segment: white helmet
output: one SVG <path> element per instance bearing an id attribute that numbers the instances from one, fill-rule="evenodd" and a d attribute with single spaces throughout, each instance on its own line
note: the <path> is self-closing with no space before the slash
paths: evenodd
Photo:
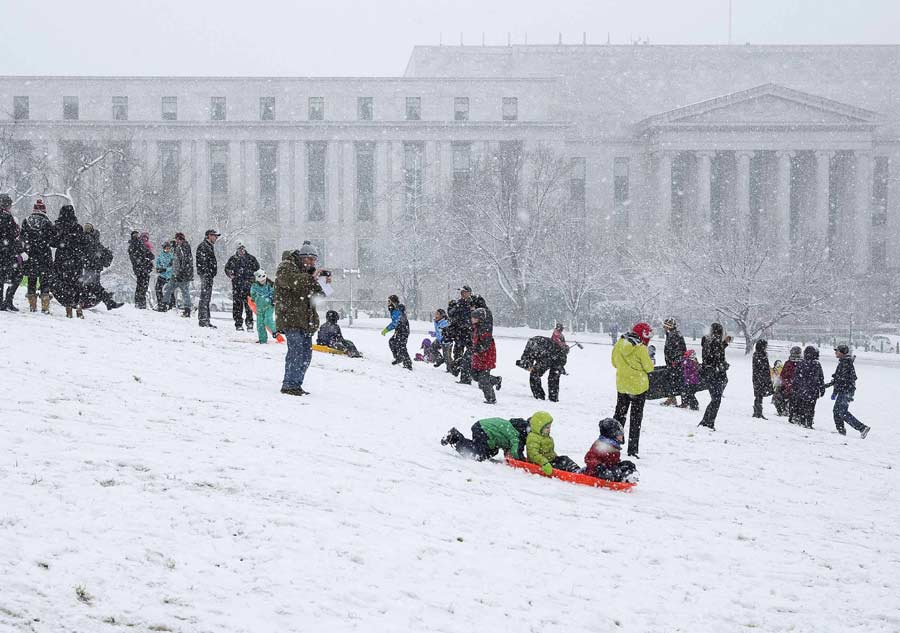
<path id="1" fill-rule="evenodd" d="M 254 274 L 256 281 L 261 282 L 265 281 L 267 278 L 267 274 L 265 270 L 261 269 L 258 269 Z"/>

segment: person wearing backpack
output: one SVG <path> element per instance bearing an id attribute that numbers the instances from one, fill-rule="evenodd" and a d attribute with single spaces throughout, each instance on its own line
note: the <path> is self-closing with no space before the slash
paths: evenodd
<path id="1" fill-rule="evenodd" d="M 114 300 L 113 296 L 102 286 L 101 279 L 102 270 L 109 267 L 113 260 L 113 252 L 100 242 L 100 232 L 91 223 L 84 223 L 84 244 L 84 304 L 89 307 L 101 301 L 109 311 L 121 307 L 123 304 Z"/>

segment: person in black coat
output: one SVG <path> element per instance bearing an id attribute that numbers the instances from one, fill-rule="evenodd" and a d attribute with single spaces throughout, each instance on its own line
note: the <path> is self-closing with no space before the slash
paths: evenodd
<path id="1" fill-rule="evenodd" d="M 842 435 L 846 435 L 845 423 L 860 432 L 861 439 L 865 439 L 871 428 L 862 423 L 849 412 L 849 403 L 853 401 L 855 395 L 857 376 L 854 365 L 854 357 L 850 355 L 849 346 L 841 344 L 835 348 L 835 355 L 838 360 L 838 365 L 830 383 L 826 387 L 833 386 L 832 398 L 834 402 L 833 413 L 836 429 Z"/>
<path id="2" fill-rule="evenodd" d="M 755 350 L 752 359 L 752 381 L 754 393 L 753 418 L 768 419 L 763 415 L 762 406 L 763 398 L 773 393 L 773 387 L 771 377 L 771 370 L 767 353 L 767 341 L 764 339 L 759 339 L 755 345 Z"/>
<path id="3" fill-rule="evenodd" d="M 40 286 L 41 312 L 49 315 L 50 295 L 53 283 L 52 275 L 53 267 L 53 257 L 51 247 L 54 237 L 54 229 L 53 224 L 46 215 L 46 208 L 42 200 L 38 199 L 34 204 L 32 213 L 23 223 L 21 233 L 27 256 L 23 272 L 28 277 L 27 296 L 31 313 L 37 311 L 37 293 Z"/>
<path id="4" fill-rule="evenodd" d="M 725 350 L 732 340 L 732 336 L 726 336 L 722 325 L 718 323 L 713 323 L 710 328 L 710 333 L 701 339 L 701 377 L 709 386 L 711 400 L 705 411 L 702 419 L 699 425 L 714 430 L 716 418 L 721 404 L 721 399 L 728 381 L 727 372 L 729 365 L 726 360 Z"/>
<path id="5" fill-rule="evenodd" d="M 181 291 L 183 312 L 181 316 L 186 318 L 190 317 L 192 306 L 190 291 L 190 284 L 194 277 L 194 266 L 191 246 L 182 232 L 177 232 L 174 239 L 174 256 L 172 264 L 172 275 L 164 290 L 164 302 L 168 308 L 176 307 L 175 291 Z"/>
<path id="6" fill-rule="evenodd" d="M 549 401 L 558 402 L 560 377 L 564 370 L 567 360 L 568 346 L 558 344 L 550 338 L 542 336 L 537 336 L 529 339 L 520 359 L 516 361 L 516 365 L 530 372 L 530 386 L 533 397 L 541 400 L 545 400 L 545 393 L 542 386 L 542 376 L 549 371 L 548 380 Z"/>
<path id="7" fill-rule="evenodd" d="M 60 208 L 59 216 L 55 224 L 55 235 L 51 245 L 56 248 L 54 264 L 54 281 L 53 295 L 65 308 L 67 317 L 72 318 L 74 309 L 78 318 L 84 318 L 82 299 L 83 291 L 82 278 L 84 270 L 85 246 L 83 227 L 79 224 L 73 206 L 67 204 Z"/>
<path id="8" fill-rule="evenodd" d="M 247 300 L 251 286 L 254 281 L 254 274 L 260 267 L 257 258 L 249 254 L 243 244 L 238 244 L 235 254 L 228 259 L 224 269 L 226 274 L 231 280 L 232 284 L 233 316 L 237 330 L 242 330 L 245 322 L 247 331 L 253 331 L 253 314 L 249 307 Z"/>
<path id="9" fill-rule="evenodd" d="M 84 230 L 83 251 L 84 257 L 83 294 L 82 303 L 84 307 L 92 307 L 99 302 L 103 302 L 108 310 L 119 308 L 124 304 L 115 301 L 111 294 L 101 285 L 101 271 L 110 266 L 113 260 L 113 255 L 110 249 L 101 243 L 99 231 L 89 223 L 85 223 Z"/>
<path id="10" fill-rule="evenodd" d="M 155 257 L 149 245 L 149 234 L 131 231 L 128 249 L 128 253 L 136 279 L 134 302 L 135 307 L 139 309 L 146 309 L 146 303 L 150 277 L 154 264 Z"/>
<path id="11" fill-rule="evenodd" d="M 12 198 L 6 194 L 0 194 L 0 311 L 18 311 L 13 302 L 14 295 L 23 278 L 22 265 L 27 257 L 22 244 L 18 225 L 11 214 Z M 4 295 L 3 289 L 7 282 L 9 286 Z"/>
<path id="12" fill-rule="evenodd" d="M 803 353 L 803 360 L 799 363 L 793 382 L 791 392 L 791 400 L 790 421 L 806 428 L 813 428 L 816 401 L 825 394 L 825 385 L 822 367 L 819 361 L 819 352 L 814 346 L 807 346 Z"/>
<path id="13" fill-rule="evenodd" d="M 198 307 L 198 322 L 200 327 L 216 328 L 210 321 L 210 303 L 214 279 L 218 272 L 218 268 L 214 245 L 220 234 L 211 229 L 206 231 L 205 238 L 198 246 L 196 250 L 196 270 L 201 282 L 201 289 Z"/>
<path id="14" fill-rule="evenodd" d="M 333 310 L 326 311 L 325 323 L 320 326 L 318 330 L 316 344 L 345 352 L 347 356 L 354 358 L 358 358 L 362 356 L 352 341 L 344 338 L 342 332 L 340 325 L 338 324 L 339 316 L 337 312 Z"/>
<path id="15" fill-rule="evenodd" d="M 684 338 L 677 328 L 677 321 L 671 317 L 664 320 L 663 327 L 665 333 L 664 360 L 673 377 L 672 389 L 681 392 L 684 384 L 682 368 L 682 363 L 685 351 L 687 350 Z M 677 396 L 671 395 L 662 404 L 666 406 L 677 406 Z M 685 402 L 690 402 L 687 395 L 682 395 L 682 406 L 687 406 Z"/>

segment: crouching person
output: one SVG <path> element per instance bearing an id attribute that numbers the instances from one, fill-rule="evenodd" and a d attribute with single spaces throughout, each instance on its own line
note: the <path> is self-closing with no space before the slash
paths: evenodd
<path id="1" fill-rule="evenodd" d="M 529 418 L 530 428 L 526 441 L 527 461 L 540 466 L 543 473 L 548 476 L 552 475 L 554 468 L 570 472 L 578 472 L 582 469 L 567 456 L 560 456 L 556 454 L 554 440 L 550 435 L 553 418 L 548 412 L 538 411 Z"/>
<path id="2" fill-rule="evenodd" d="M 512 421 L 500 418 L 487 418 L 477 422 L 471 427 L 472 439 L 468 439 L 454 427 L 441 440 L 442 445 L 452 445 L 460 455 L 480 461 L 493 457 L 502 449 L 506 457 L 521 460 L 523 448 L 522 435 Z"/>
<path id="3" fill-rule="evenodd" d="M 585 463 L 584 474 L 615 482 L 637 482 L 638 478 L 636 467 L 633 462 L 620 460 L 621 447 L 624 440 L 624 432 L 620 423 L 613 418 L 605 418 L 599 422 L 600 433 L 598 438 L 592 445 L 585 456 Z"/>
<path id="4" fill-rule="evenodd" d="M 353 342 L 343 337 L 342 331 L 340 325 L 338 324 L 339 314 L 333 310 L 326 311 L 326 323 L 319 327 L 316 344 L 345 352 L 348 357 L 357 358 L 362 356 Z"/>

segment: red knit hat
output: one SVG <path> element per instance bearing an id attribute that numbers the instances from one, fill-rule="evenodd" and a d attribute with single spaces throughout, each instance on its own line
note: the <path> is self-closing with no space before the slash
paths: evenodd
<path id="1" fill-rule="evenodd" d="M 650 325 L 642 322 L 637 324 L 633 327 L 632 332 L 636 334 L 640 337 L 642 344 L 648 344 L 652 337 L 652 329 Z"/>
<path id="2" fill-rule="evenodd" d="M 36 212 L 40 212 L 44 213 L 46 212 L 46 208 L 42 200 L 43 199 L 37 199 L 33 207 L 33 211 Z"/>

